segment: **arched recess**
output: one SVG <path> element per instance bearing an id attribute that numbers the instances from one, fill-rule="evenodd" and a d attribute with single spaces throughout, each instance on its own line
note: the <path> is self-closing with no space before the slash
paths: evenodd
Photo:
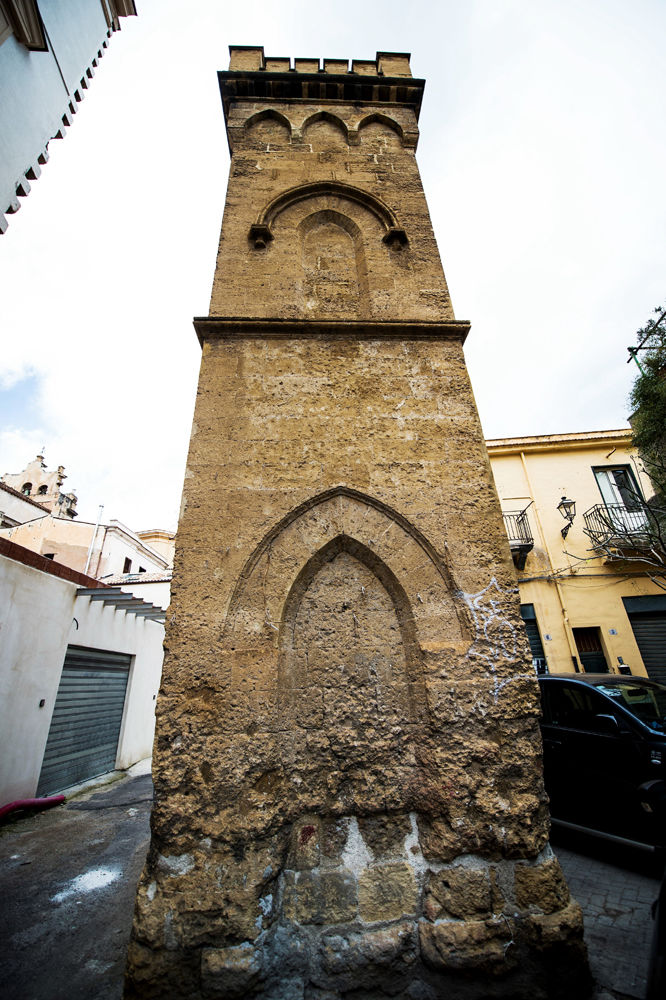
<path id="1" fill-rule="evenodd" d="M 379 112 L 375 112 L 368 115 L 359 122 L 357 127 L 361 143 L 364 139 L 363 132 L 369 125 L 378 124 L 382 126 L 391 133 L 398 137 L 401 146 L 404 138 L 403 128 L 392 118 Z"/>
<path id="2" fill-rule="evenodd" d="M 374 554 L 399 585 L 414 628 L 414 641 L 424 656 L 444 644 L 468 646 L 472 639 L 465 607 L 458 607 L 457 590 L 442 557 L 415 526 L 399 513 L 378 499 L 344 486 L 339 486 L 312 497 L 294 509 L 269 530 L 257 545 L 243 567 L 230 600 L 223 629 L 224 645 L 231 650 L 276 650 L 289 596 L 304 567 L 334 539 L 344 537 Z"/>
<path id="3" fill-rule="evenodd" d="M 357 318 L 368 314 L 369 307 L 369 295 L 368 276 L 361 232 L 358 225 L 348 216 L 331 209 L 321 209 L 304 217 L 297 226 L 301 249 L 301 262 L 304 274 L 304 298 L 309 314 L 319 317 L 332 316 L 336 318 Z"/>
<path id="4" fill-rule="evenodd" d="M 357 205 L 361 205 L 374 215 L 380 223 L 384 232 L 383 241 L 390 245 L 400 246 L 407 243 L 407 235 L 400 226 L 394 213 L 383 201 L 368 192 L 350 185 L 334 181 L 322 181 L 296 186 L 283 192 L 266 205 L 250 228 L 249 237 L 257 248 L 265 247 L 269 241 L 273 239 L 273 224 L 278 216 L 293 205 L 306 200 L 326 196 Z"/>
<path id="5" fill-rule="evenodd" d="M 286 601 L 279 634 L 277 709 L 279 729 L 335 729 L 391 727 L 427 721 L 427 703 L 423 666 L 408 598 L 392 571 L 372 549 L 343 533 L 330 540 L 307 561 L 294 581 Z"/>
<path id="6" fill-rule="evenodd" d="M 348 130 L 345 122 L 338 116 L 328 111 L 319 111 L 307 118 L 303 124 L 301 130 L 304 141 L 313 145 L 313 147 L 324 149 L 348 144 Z"/>
<path id="7" fill-rule="evenodd" d="M 285 142 L 290 140 L 292 132 L 292 127 L 289 119 L 278 111 L 271 109 L 264 109 L 249 117 L 244 124 L 244 128 L 249 141 L 264 145 L 270 142 Z"/>

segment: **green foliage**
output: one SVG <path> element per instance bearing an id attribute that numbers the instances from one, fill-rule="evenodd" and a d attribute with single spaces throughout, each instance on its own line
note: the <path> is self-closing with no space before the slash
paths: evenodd
<path id="1" fill-rule="evenodd" d="M 633 442 L 639 452 L 657 493 L 662 498 L 666 498 L 666 307 L 662 306 L 654 310 L 655 316 L 637 334 L 639 349 L 636 354 L 641 370 L 637 377 L 631 392 L 630 401 L 634 414 L 632 418 Z"/>

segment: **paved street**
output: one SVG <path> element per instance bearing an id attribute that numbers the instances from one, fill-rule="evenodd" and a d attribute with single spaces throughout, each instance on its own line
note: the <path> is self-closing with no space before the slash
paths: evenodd
<path id="1" fill-rule="evenodd" d="M 650 909 L 659 892 L 659 865 L 651 856 L 627 851 L 601 842 L 554 831 L 552 846 L 558 857 L 572 894 L 582 906 L 585 920 L 585 935 L 592 973 L 598 985 L 619 997 L 643 998 L 645 994 L 648 959 L 653 926 Z"/>
<path id="2" fill-rule="evenodd" d="M 148 845 L 151 783 L 149 774 L 140 774 L 90 789 L 55 809 L 11 822 L 0 829 L 0 931 L 4 1000 L 119 1000 L 136 885 Z M 658 892 L 659 882 L 654 869 L 639 856 L 627 857 L 610 848 L 563 834 L 556 836 L 554 846 L 575 897 L 580 901 L 586 917 L 586 938 L 599 996 L 643 999 L 651 928 L 650 907 Z"/>

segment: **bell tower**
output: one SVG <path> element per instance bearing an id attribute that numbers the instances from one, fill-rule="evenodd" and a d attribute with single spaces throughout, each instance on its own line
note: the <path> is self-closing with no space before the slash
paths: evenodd
<path id="1" fill-rule="evenodd" d="M 548 843 L 548 811 L 541 778 L 538 692 L 520 619 L 514 571 L 462 350 L 470 324 L 455 319 L 415 158 L 424 81 L 413 77 L 406 53 L 379 53 L 373 61 L 267 58 L 261 48 L 231 47 L 230 69 L 218 74 L 232 159 L 209 316 L 195 320 L 202 363 L 183 497 L 154 759 L 155 798 L 150 852 L 138 893 L 125 996 L 187 998 L 255 997 L 270 1000 L 511 998 L 584 997 L 590 988 L 580 918 Z"/>

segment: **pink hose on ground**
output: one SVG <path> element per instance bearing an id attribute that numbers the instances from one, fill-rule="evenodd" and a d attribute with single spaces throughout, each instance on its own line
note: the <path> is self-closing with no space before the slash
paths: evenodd
<path id="1" fill-rule="evenodd" d="M 48 797 L 17 800 L 0 807 L 0 819 L 12 812 L 19 809 L 45 809 L 62 803 L 66 800 L 64 795 L 57 795 Z"/>

